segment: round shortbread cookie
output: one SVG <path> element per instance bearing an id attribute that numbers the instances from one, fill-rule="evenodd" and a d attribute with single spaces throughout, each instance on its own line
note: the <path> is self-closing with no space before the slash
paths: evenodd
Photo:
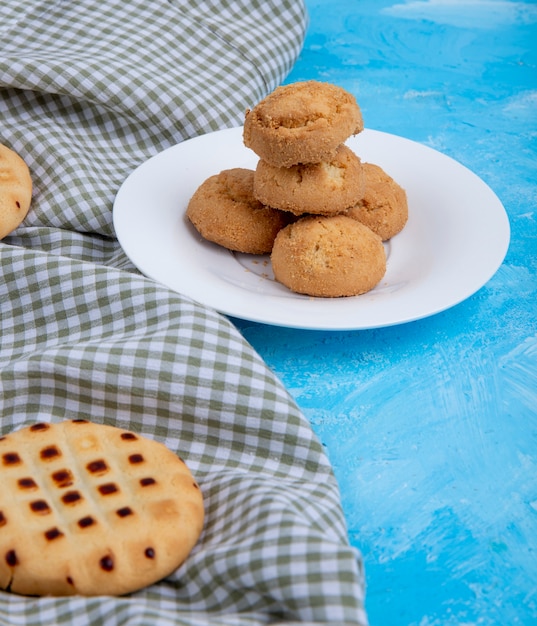
<path id="1" fill-rule="evenodd" d="M 24 160 L 15 152 L 6 146 L 0 143 L 0 240 L 21 225 L 29 210 L 32 196 L 32 181 L 28 167 Z"/>
<path id="2" fill-rule="evenodd" d="M 362 163 L 364 178 L 364 194 L 360 201 L 348 210 L 346 215 L 364 224 L 380 236 L 384 242 L 400 232 L 408 222 L 408 204 L 405 190 L 378 165 L 369 163 Z"/>
<path id="3" fill-rule="evenodd" d="M 296 215 L 310 214 L 329 215 L 340 213 L 353 206 L 363 197 L 363 176 L 360 158 L 351 149 L 342 144 L 337 149 L 335 157 L 327 161 L 313 164 L 300 164 L 288 167 L 276 167 L 262 160 L 258 162 L 254 177 L 254 196 L 265 205 L 291 212 Z"/>
<path id="4" fill-rule="evenodd" d="M 83 420 L 72 420 L 58 423 L 37 423 L 0 438 L 0 588 L 24 595 L 119 595 L 129 593 L 158 581 L 172 572 L 184 561 L 197 541 L 203 527 L 204 511 L 202 494 L 185 463 L 163 444 L 121 428 L 96 424 Z"/>
<path id="5" fill-rule="evenodd" d="M 333 297 L 352 296 L 364 293 L 372 289 L 384 276 L 386 269 L 386 255 L 380 238 L 368 228 L 359 222 L 343 215 L 329 216 L 310 216 L 302 218 L 283 229 L 276 238 L 271 255 L 272 266 L 275 278 L 294 292 L 319 297 Z"/>
<path id="6" fill-rule="evenodd" d="M 278 87 L 251 110 L 246 110 L 243 132 L 243 143 L 255 152 L 260 158 L 277 167 L 287 167 L 300 163 L 316 163 L 334 158 L 337 147 L 351 136 L 363 131 L 363 121 L 360 109 L 353 95 L 342 88 L 333 84 L 315 81 L 305 81 Z"/>
<path id="7" fill-rule="evenodd" d="M 206 239 L 230 250 L 253 254 L 265 254 L 270 252 L 275 238 L 280 229 L 289 223 L 291 217 L 284 212 L 265 206 L 255 199 L 253 192 L 254 171 L 242 168 L 232 168 L 210 177 L 201 184 L 191 198 L 188 205 L 186 215 L 198 232 Z"/>

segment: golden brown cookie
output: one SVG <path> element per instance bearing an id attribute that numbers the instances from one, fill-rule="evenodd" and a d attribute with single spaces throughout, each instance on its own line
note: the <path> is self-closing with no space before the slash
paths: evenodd
<path id="1" fill-rule="evenodd" d="M 286 213 L 263 205 L 253 196 L 254 171 L 242 168 L 232 168 L 210 177 L 201 184 L 193 195 L 188 205 L 186 215 L 201 235 L 206 239 L 234 251 L 253 254 L 264 254 L 270 252 L 275 238 L 279 230 L 289 222 L 290 218 Z"/>
<path id="2" fill-rule="evenodd" d="M 28 212 L 30 206 L 32 194 L 32 182 L 29 170 L 24 160 L 16 153 L 5 145 L 0 144 L 0 239 L 4 238 L 22 223 Z"/>
<path id="3" fill-rule="evenodd" d="M 82 419 L 57 423 L 38 423 L 0 437 L 0 588 L 24 595 L 118 595 L 128 593 L 153 583 L 170 574 L 184 561 L 197 541 L 202 530 L 204 513 L 201 492 L 185 463 L 162 444 L 125 429 L 91 423 Z"/>
<path id="4" fill-rule="evenodd" d="M 363 197 L 355 206 L 350 208 L 346 214 L 364 224 L 380 236 L 382 240 L 386 241 L 401 231 L 407 223 L 408 217 L 408 204 L 405 190 L 379 166 L 371 163 L 362 163 L 365 186 Z"/>
<path id="5" fill-rule="evenodd" d="M 343 215 L 329 216 L 313 216 L 301 218 L 294 223 L 282 229 L 276 238 L 271 255 L 271 260 L 275 278 L 294 292 L 321 297 L 331 297 L 352 296 L 364 293 L 372 289 L 384 276 L 386 269 L 386 256 L 380 237 L 358 221 Z"/>
<path id="6" fill-rule="evenodd" d="M 260 158 L 277 167 L 287 167 L 300 163 L 316 163 L 334 158 L 337 147 L 351 136 L 364 130 L 361 112 L 354 96 L 339 86 L 317 81 L 307 81 L 294 83 L 279 87 L 253 108 L 246 112 L 243 131 L 244 144 L 255 152 Z"/>
<path id="7" fill-rule="evenodd" d="M 358 202 L 363 196 L 363 176 L 360 158 L 351 149 L 340 144 L 333 159 L 313 164 L 298 164 L 287 168 L 274 166 L 260 159 L 254 175 L 254 196 L 265 205 L 292 212 L 296 215 L 309 214 L 331 215 L 341 213 Z"/>

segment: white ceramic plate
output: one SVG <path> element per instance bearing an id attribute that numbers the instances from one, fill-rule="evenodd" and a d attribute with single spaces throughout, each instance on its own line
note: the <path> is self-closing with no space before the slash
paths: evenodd
<path id="1" fill-rule="evenodd" d="M 114 224 L 119 241 L 128 256 L 142 273 L 207 306 L 237 318 L 288 327 L 331 330 L 365 329 L 400 324 L 432 315 L 456 305 L 476 292 L 492 277 L 504 259 L 509 244 L 510 230 L 506 212 L 494 192 L 476 175 L 456 161 L 424 145 L 393 135 L 367 129 L 346 142 L 363 160 L 378 164 L 406 189 L 409 203 L 409 220 L 403 231 L 386 244 L 388 258 L 386 274 L 378 286 L 367 294 L 349 298 L 323 299 L 294 294 L 273 279 L 269 258 L 232 253 L 201 238 L 184 216 L 188 201 L 198 186 L 209 176 L 233 167 L 255 168 L 258 157 L 243 145 L 241 127 L 212 133 L 183 142 L 151 158 L 136 169 L 121 186 L 114 203 Z"/>

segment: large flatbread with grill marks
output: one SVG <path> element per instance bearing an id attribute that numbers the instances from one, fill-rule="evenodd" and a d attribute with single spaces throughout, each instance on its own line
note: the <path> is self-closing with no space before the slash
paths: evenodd
<path id="1" fill-rule="evenodd" d="M 0 438 L 0 588 L 24 595 L 122 595 L 149 585 L 170 574 L 186 559 L 201 534 L 204 515 L 202 494 L 188 467 L 181 459 L 164 445 L 127 430 L 82 420 L 71 420 L 58 423 L 36 423 Z"/>

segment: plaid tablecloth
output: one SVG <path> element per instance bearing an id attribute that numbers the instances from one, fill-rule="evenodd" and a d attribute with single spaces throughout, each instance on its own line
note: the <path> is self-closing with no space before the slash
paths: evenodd
<path id="1" fill-rule="evenodd" d="M 2 434 L 36 420 L 59 420 L 76 416 L 136 430 L 169 446 L 188 462 L 204 493 L 207 516 L 202 538 L 186 562 L 166 580 L 125 598 L 25 598 L 0 591 L 0 624 L 99 624 L 196 625 L 292 623 L 365 625 L 361 556 L 349 546 L 338 491 L 331 468 L 311 428 L 283 386 L 226 318 L 138 274 L 113 236 L 112 205 L 119 186 L 135 167 L 156 153 L 189 137 L 242 123 L 243 111 L 276 87 L 290 69 L 302 45 L 306 18 L 303 4 L 297 0 L 31 0 L 0 0 L 0 141 L 17 151 L 28 163 L 34 183 L 33 207 L 23 225 L 0 243 L 0 430 Z"/>

